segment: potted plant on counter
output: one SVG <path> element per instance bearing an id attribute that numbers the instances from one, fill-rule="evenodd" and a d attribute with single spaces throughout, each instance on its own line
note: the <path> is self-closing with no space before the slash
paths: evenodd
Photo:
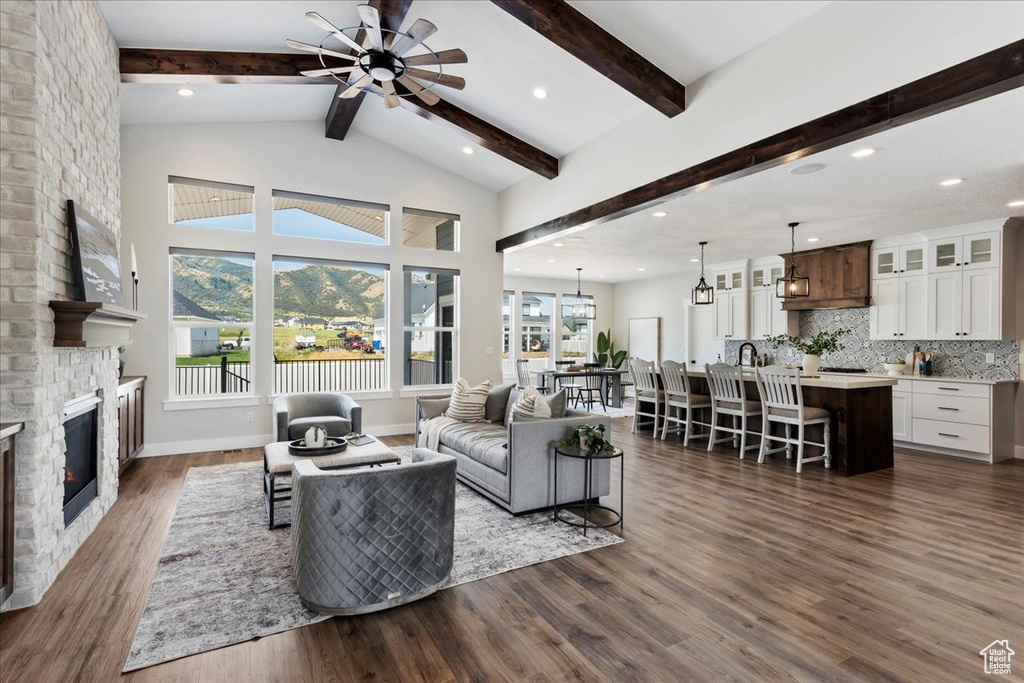
<path id="1" fill-rule="evenodd" d="M 851 330 L 847 328 L 840 328 L 833 331 L 822 330 L 809 340 L 805 341 L 801 338 L 785 335 L 769 336 L 766 340 L 775 349 L 784 346 L 789 346 L 803 353 L 802 367 L 805 374 L 811 376 L 817 375 L 820 364 L 821 355 L 842 350 L 845 346 L 839 341 L 842 337 L 850 334 Z"/>

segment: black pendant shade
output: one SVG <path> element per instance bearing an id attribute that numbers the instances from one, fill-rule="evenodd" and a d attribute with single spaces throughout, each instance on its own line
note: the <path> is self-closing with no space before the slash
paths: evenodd
<path id="1" fill-rule="evenodd" d="M 789 224 L 791 231 L 791 262 L 790 267 L 785 276 L 776 279 L 776 296 L 779 298 L 791 298 L 808 297 L 810 293 L 809 284 L 809 277 L 800 275 L 796 269 L 794 260 L 795 252 L 795 228 L 800 224 L 795 222 Z"/>
<path id="2" fill-rule="evenodd" d="M 692 291 L 692 304 L 697 305 L 708 305 L 713 303 L 714 297 L 714 289 L 706 282 L 704 274 L 704 248 L 707 243 L 705 240 L 699 243 L 701 247 L 701 273 L 699 281 Z"/>

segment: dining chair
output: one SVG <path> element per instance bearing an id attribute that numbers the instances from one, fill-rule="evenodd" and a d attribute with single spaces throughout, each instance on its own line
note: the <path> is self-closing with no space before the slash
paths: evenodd
<path id="1" fill-rule="evenodd" d="M 556 390 L 565 390 L 567 397 L 572 396 L 576 396 L 582 386 L 573 380 L 563 377 L 559 377 L 555 382 Z M 554 363 L 556 371 L 560 372 L 564 372 L 575 363 L 573 361 L 561 360 Z"/>
<path id="2" fill-rule="evenodd" d="M 577 402 L 577 407 L 581 402 L 586 404 L 588 412 L 596 401 L 601 403 L 603 411 L 607 412 L 607 407 L 604 395 L 604 376 L 591 372 L 593 374 L 585 374 L 582 378 L 582 385 L 579 385 L 576 390 Z M 596 392 L 597 399 L 593 398 Z"/>
<path id="3" fill-rule="evenodd" d="M 529 359 L 520 359 L 516 361 L 517 387 L 521 390 L 533 385 L 540 393 L 548 393 L 549 389 L 541 385 L 538 377 L 538 384 L 532 385 L 530 381 Z"/>
<path id="4" fill-rule="evenodd" d="M 683 447 L 688 446 L 691 436 L 696 439 L 710 437 L 710 433 L 692 435 L 694 424 L 710 428 L 710 422 L 700 422 L 693 419 L 694 411 L 711 409 L 712 401 L 710 396 L 692 393 L 685 364 L 674 361 L 664 361 L 661 365 L 661 377 L 665 394 L 665 413 L 661 438 L 665 440 L 669 432 L 678 433 L 682 431 L 684 435 Z"/>
<path id="5" fill-rule="evenodd" d="M 656 437 L 661 418 L 661 408 L 664 396 L 664 392 L 659 388 L 656 370 L 653 362 L 640 359 L 631 359 L 629 366 L 629 371 L 635 390 L 634 413 L 631 433 L 635 433 L 638 428 L 652 423 Z M 653 413 L 644 411 L 643 404 L 653 404 Z M 645 422 L 640 420 L 641 416 L 653 418 L 653 422 L 649 421 Z"/>
<path id="6" fill-rule="evenodd" d="M 708 448 L 709 452 L 713 450 L 715 445 L 722 442 L 739 440 L 740 459 L 743 459 L 747 448 L 747 435 L 761 436 L 757 433 L 748 431 L 749 418 L 762 415 L 762 407 L 759 401 L 747 399 L 745 385 L 741 368 L 723 363 L 705 364 L 706 377 L 711 398 L 712 417 Z M 719 424 L 719 419 L 723 416 L 732 416 L 732 428 Z M 718 431 L 727 432 L 733 436 L 715 440 Z M 759 447 L 753 443 L 749 448 Z"/>
<path id="7" fill-rule="evenodd" d="M 824 460 L 825 469 L 831 467 L 830 433 L 831 412 L 823 408 L 804 406 L 799 370 L 774 365 L 755 369 L 755 380 L 765 412 L 762 442 L 757 462 L 762 463 L 766 455 L 785 450 L 788 459 L 792 457 L 792 446 L 797 445 L 796 472 L 801 473 L 803 463 Z M 823 443 L 812 442 L 805 439 L 805 427 L 813 424 L 822 424 L 824 428 Z M 822 447 L 822 455 L 811 458 L 803 458 L 805 444 Z M 771 436 L 770 425 L 773 421 L 785 425 L 785 437 Z M 785 443 L 781 448 L 768 449 L 768 440 Z M 794 424 L 797 428 L 797 438 L 793 438 L 791 432 Z"/>

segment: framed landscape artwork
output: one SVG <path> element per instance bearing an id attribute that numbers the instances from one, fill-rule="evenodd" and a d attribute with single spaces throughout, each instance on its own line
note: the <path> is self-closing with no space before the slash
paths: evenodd
<path id="1" fill-rule="evenodd" d="M 116 236 L 109 228 L 77 206 L 69 199 L 67 203 L 67 221 L 72 243 L 72 273 L 75 299 L 81 301 L 86 301 L 123 306 L 123 296 Z"/>

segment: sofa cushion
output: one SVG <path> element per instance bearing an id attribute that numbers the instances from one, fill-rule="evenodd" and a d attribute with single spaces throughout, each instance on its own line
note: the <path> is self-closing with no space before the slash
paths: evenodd
<path id="1" fill-rule="evenodd" d="M 538 390 L 534 387 L 528 387 L 521 392 L 512 408 L 512 420 L 525 416 L 543 418 L 547 418 L 551 417 L 551 408 L 543 399 Z"/>
<path id="2" fill-rule="evenodd" d="M 565 417 L 567 406 L 567 392 L 563 389 L 553 394 L 542 397 L 549 407 L 551 411 L 551 418 L 561 418 Z"/>
<path id="3" fill-rule="evenodd" d="M 459 378 L 454 387 L 449 406 L 444 415 L 463 422 L 479 423 L 485 421 L 485 407 L 488 395 L 492 386 L 491 381 L 487 380 L 478 386 L 471 386 L 468 381 L 463 378 Z"/>
<path id="4" fill-rule="evenodd" d="M 440 434 L 440 443 L 489 467 L 504 473 L 508 472 L 507 429 L 501 426 L 484 423 L 457 423 L 445 427 Z"/>
<path id="5" fill-rule="evenodd" d="M 333 437 L 344 436 L 352 432 L 352 422 L 347 418 L 336 416 L 312 416 L 290 419 L 288 426 L 288 435 L 291 440 L 304 438 L 306 432 L 309 428 L 319 424 L 324 426 L 328 435 Z"/>
<path id="6" fill-rule="evenodd" d="M 507 406 L 512 390 L 515 385 L 510 384 L 508 385 L 500 385 L 491 389 L 488 395 L 485 406 L 485 418 L 488 422 L 498 424 L 504 424 Z"/>

